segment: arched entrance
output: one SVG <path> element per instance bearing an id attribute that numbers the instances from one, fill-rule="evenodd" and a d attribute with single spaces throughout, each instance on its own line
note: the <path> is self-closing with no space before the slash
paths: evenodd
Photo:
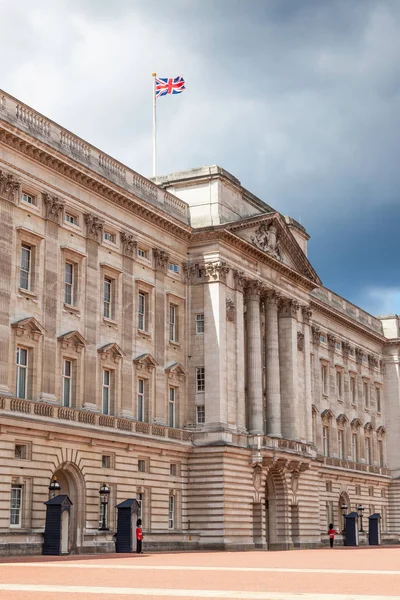
<path id="1" fill-rule="evenodd" d="M 290 519 L 289 510 L 284 478 L 282 472 L 278 470 L 271 470 L 267 476 L 265 487 L 265 525 L 267 546 L 269 550 L 280 550 L 292 548 L 292 543 L 290 529 Z"/>
<path id="2" fill-rule="evenodd" d="M 343 531 L 345 527 L 344 518 L 342 512 L 342 506 L 345 505 L 347 506 L 347 513 L 350 512 L 351 507 L 349 495 L 345 492 L 341 492 L 338 503 L 337 512 L 338 523 L 339 531 L 341 532 Z"/>
<path id="3" fill-rule="evenodd" d="M 71 553 L 79 552 L 79 548 L 82 546 L 83 538 L 83 533 L 85 506 L 85 484 L 83 476 L 81 472 L 75 464 L 68 462 L 60 466 L 54 473 L 61 488 L 60 494 L 66 494 L 70 499 L 72 503 L 70 512 L 68 528 L 69 530 L 69 545 Z M 66 529 L 64 529 L 64 544 L 66 543 L 65 539 Z M 64 528 L 67 526 L 64 523 Z"/>

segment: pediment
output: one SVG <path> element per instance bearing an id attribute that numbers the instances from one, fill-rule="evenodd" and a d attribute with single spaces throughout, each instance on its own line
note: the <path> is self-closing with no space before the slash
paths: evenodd
<path id="1" fill-rule="evenodd" d="M 19 336 L 27 335 L 32 337 L 35 341 L 42 335 L 44 335 L 45 331 L 44 327 L 33 317 L 27 317 L 16 322 L 11 325 L 12 328 L 16 330 L 16 335 Z"/>
<path id="2" fill-rule="evenodd" d="M 159 363 L 156 360 L 150 353 L 145 353 L 141 355 L 140 355 L 132 361 L 136 364 L 137 368 L 146 368 L 147 370 L 151 370 L 157 367 Z"/>
<path id="3" fill-rule="evenodd" d="M 296 271 L 311 280 L 317 285 L 321 285 L 321 281 L 281 215 L 278 212 L 260 215 L 229 224 L 225 226 L 227 230 L 254 246 L 266 255 L 280 263 Z"/>
<path id="4" fill-rule="evenodd" d="M 346 425 L 349 421 L 348 417 L 344 414 L 342 413 L 337 417 L 336 422 L 342 425 Z"/>
<path id="5" fill-rule="evenodd" d="M 361 427 L 362 426 L 362 422 L 359 418 L 355 418 L 351 421 L 351 425 L 352 429 L 357 429 Z"/>
<path id="6" fill-rule="evenodd" d="M 60 341 L 63 348 L 67 348 L 71 347 L 79 352 L 83 348 L 87 346 L 88 342 L 76 329 L 72 331 L 68 332 L 59 336 L 58 339 Z"/>
<path id="7" fill-rule="evenodd" d="M 171 375 L 174 375 L 178 377 L 178 378 L 183 377 L 187 374 L 181 363 L 175 362 L 165 368 L 165 371 Z"/>
<path id="8" fill-rule="evenodd" d="M 326 409 L 321 413 L 321 417 L 323 421 L 329 421 L 333 419 L 334 418 L 334 414 L 333 413 L 330 409 Z"/>
<path id="9" fill-rule="evenodd" d="M 114 362 L 118 362 L 122 358 L 123 358 L 125 354 L 122 350 L 117 343 L 109 343 L 98 349 L 98 353 L 99 352 L 103 360 L 110 359 L 114 361 Z"/>
<path id="10" fill-rule="evenodd" d="M 371 422 L 367 422 L 364 426 L 364 430 L 367 432 L 373 432 L 375 428 L 373 423 Z"/>

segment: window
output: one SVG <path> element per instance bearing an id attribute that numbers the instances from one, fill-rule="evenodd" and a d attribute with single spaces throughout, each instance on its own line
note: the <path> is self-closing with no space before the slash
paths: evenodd
<path id="1" fill-rule="evenodd" d="M 111 456 L 109 455 L 102 455 L 102 468 L 107 468 L 107 469 L 111 468 Z"/>
<path id="2" fill-rule="evenodd" d="M 358 438 L 357 433 L 353 433 L 352 436 L 352 458 L 354 462 L 358 462 Z"/>
<path id="3" fill-rule="evenodd" d="M 139 505 L 137 516 L 138 519 L 143 519 L 143 503 L 144 495 L 142 492 L 138 492 L 136 495 L 136 499 Z"/>
<path id="4" fill-rule="evenodd" d="M 198 314 L 195 316 L 196 330 L 196 334 L 203 334 L 204 332 L 204 314 Z"/>
<path id="5" fill-rule="evenodd" d="M 115 234 L 108 231 L 104 231 L 104 240 L 115 244 L 116 240 L 116 236 Z"/>
<path id="6" fill-rule="evenodd" d="M 102 412 L 106 415 L 110 414 L 110 410 L 111 388 L 111 372 L 105 369 L 103 370 L 102 393 Z"/>
<path id="7" fill-rule="evenodd" d="M 22 527 L 22 492 L 23 490 L 22 485 L 18 485 L 12 484 L 11 488 L 10 511 L 10 527 Z"/>
<path id="8" fill-rule="evenodd" d="M 356 395 L 356 379 L 353 375 L 351 378 L 350 376 L 350 387 L 351 399 L 351 403 L 354 405 L 356 405 L 357 396 Z"/>
<path id="9" fill-rule="evenodd" d="M 371 464 L 372 463 L 371 456 L 371 441 L 369 437 L 366 437 L 365 440 L 365 459 L 367 464 Z"/>
<path id="10" fill-rule="evenodd" d="M 329 456 L 329 427 L 327 426 L 323 426 L 323 452 L 324 456 Z"/>
<path id="11" fill-rule="evenodd" d="M 75 298 L 74 297 L 74 277 L 75 265 L 66 261 L 65 265 L 65 269 L 64 292 L 64 303 L 73 306 Z"/>
<path id="12" fill-rule="evenodd" d="M 361 496 L 361 487 L 360 485 L 356 485 L 355 488 L 355 492 L 356 496 Z"/>
<path id="13" fill-rule="evenodd" d="M 326 483 L 326 491 L 328 492 L 332 492 L 332 483 L 333 482 L 329 481 L 327 482 Z"/>
<path id="14" fill-rule="evenodd" d="M 196 423 L 199 424 L 204 424 L 205 422 L 205 406 L 203 405 L 199 405 L 201 406 L 196 406 Z"/>
<path id="15" fill-rule="evenodd" d="M 140 247 L 138 247 L 137 253 L 139 257 L 143 258 L 148 259 L 148 251 Z"/>
<path id="16" fill-rule="evenodd" d="M 196 367 L 196 393 L 203 392 L 205 391 L 205 368 L 203 367 Z"/>
<path id="17" fill-rule="evenodd" d="M 324 343 L 325 341 L 326 343 L 326 337 L 324 335 L 320 335 L 320 342 Z"/>
<path id="18" fill-rule="evenodd" d="M 364 403 L 365 408 L 368 408 L 369 406 L 369 386 L 368 382 L 364 382 L 363 385 Z"/>
<path id="19" fill-rule="evenodd" d="M 322 390 L 323 394 L 327 394 L 328 392 L 328 369 L 327 365 L 321 365 L 321 374 Z"/>
<path id="20" fill-rule="evenodd" d="M 137 394 L 137 420 L 140 421 L 144 421 L 145 417 L 145 383 L 143 379 L 138 379 Z"/>
<path id="21" fill-rule="evenodd" d="M 32 205 L 36 205 L 36 196 L 33 195 L 25 192 L 22 192 L 22 200 L 28 204 Z"/>
<path id="22" fill-rule="evenodd" d="M 32 258 L 32 247 L 28 245 L 24 244 L 22 245 L 21 254 L 20 281 L 20 288 L 29 291 L 31 288 L 31 280 Z"/>
<path id="23" fill-rule="evenodd" d="M 339 399 L 342 399 L 343 393 L 342 376 L 342 372 L 338 370 L 336 372 L 336 382 L 337 394 Z"/>
<path id="24" fill-rule="evenodd" d="M 381 413 L 381 392 L 380 387 L 376 387 L 375 389 L 376 393 L 376 408 L 378 413 Z"/>
<path id="25" fill-rule="evenodd" d="M 147 306 L 148 294 L 141 292 L 139 292 L 138 299 L 138 329 L 142 331 L 147 331 Z"/>
<path id="26" fill-rule="evenodd" d="M 378 446 L 379 462 L 379 466 L 382 467 L 384 466 L 384 449 L 383 440 L 378 440 Z"/>
<path id="27" fill-rule="evenodd" d="M 138 459 L 138 472 L 144 473 L 148 472 L 146 459 Z"/>
<path id="28" fill-rule="evenodd" d="M 178 465 L 175 463 L 171 463 L 170 466 L 170 475 L 173 476 L 177 476 L 178 474 Z"/>
<path id="29" fill-rule="evenodd" d="M 103 293 L 104 305 L 103 316 L 108 319 L 112 319 L 113 315 L 113 305 L 112 307 L 113 301 L 113 280 L 105 276 L 103 283 Z"/>
<path id="30" fill-rule="evenodd" d="M 169 309 L 169 337 L 170 341 L 176 342 L 178 341 L 178 337 L 177 332 L 178 332 L 177 321 L 177 308 L 174 304 L 170 304 Z"/>
<path id="31" fill-rule="evenodd" d="M 341 350 L 341 342 L 336 342 L 335 344 L 335 348 L 338 350 Z"/>
<path id="32" fill-rule="evenodd" d="M 16 393 L 17 397 L 22 399 L 26 399 L 27 395 L 28 371 L 28 350 L 23 348 L 18 347 L 16 354 L 17 374 L 16 389 Z"/>
<path id="33" fill-rule="evenodd" d="M 171 427 L 175 427 L 176 417 L 175 418 L 176 408 L 175 404 L 176 396 L 176 390 L 174 387 L 170 387 L 169 390 L 169 396 L 168 417 L 168 426 Z"/>
<path id="34" fill-rule="evenodd" d="M 169 497 L 169 507 L 168 524 L 168 528 L 170 529 L 174 529 L 175 527 L 175 498 L 172 494 Z"/>
<path id="35" fill-rule="evenodd" d="M 28 448 L 26 444 L 16 444 L 15 447 L 15 451 L 14 455 L 16 459 L 26 460 L 28 457 Z"/>
<path id="36" fill-rule="evenodd" d="M 67 407 L 71 407 L 72 393 L 72 360 L 63 360 L 63 396 L 62 398 L 63 402 L 63 406 Z"/>
<path id="37" fill-rule="evenodd" d="M 340 459 L 344 459 L 345 452 L 344 451 L 344 432 L 342 429 L 338 429 L 338 455 Z"/>
<path id="38" fill-rule="evenodd" d="M 69 213 L 66 213 L 65 216 L 65 220 L 66 222 L 71 224 L 76 225 L 78 224 L 78 219 L 76 216 Z"/>
<path id="39" fill-rule="evenodd" d="M 170 271 L 174 273 L 179 273 L 179 267 L 178 265 L 173 263 L 169 263 L 168 267 L 169 271 Z"/>

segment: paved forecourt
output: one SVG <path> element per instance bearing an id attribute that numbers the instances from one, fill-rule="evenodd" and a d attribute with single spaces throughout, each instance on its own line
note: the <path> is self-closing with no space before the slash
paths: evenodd
<path id="1" fill-rule="evenodd" d="M 371 548 L 348 549 L 340 547 L 332 550 L 328 549 L 290 552 L 202 553 L 179 553 L 148 555 L 110 555 L 99 557 L 36 557 L 20 559 L 9 558 L 0 563 L 0 600 L 46 600 L 58 595 L 66 596 L 67 600 L 85 600 L 97 596 L 103 600 L 131 597 L 163 598 L 170 599 L 183 598 L 249 600 L 381 600 L 385 598 L 400 598 L 400 548 Z"/>

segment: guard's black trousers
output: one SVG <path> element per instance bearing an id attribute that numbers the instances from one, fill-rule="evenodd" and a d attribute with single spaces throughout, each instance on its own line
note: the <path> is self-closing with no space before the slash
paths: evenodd
<path id="1" fill-rule="evenodd" d="M 142 540 L 137 539 L 137 553 L 142 553 Z"/>

